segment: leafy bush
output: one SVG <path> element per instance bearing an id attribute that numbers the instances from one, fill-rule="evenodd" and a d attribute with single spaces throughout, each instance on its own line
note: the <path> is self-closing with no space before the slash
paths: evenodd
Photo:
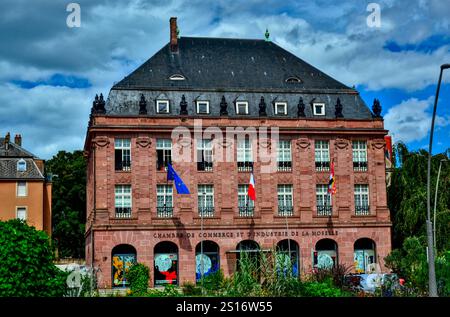
<path id="1" fill-rule="evenodd" d="M 198 296 L 202 295 L 202 291 L 201 287 L 196 286 L 194 283 L 190 282 L 187 282 L 182 285 L 182 287 L 183 295 L 190 296 Z"/>
<path id="2" fill-rule="evenodd" d="M 301 289 L 301 295 L 307 297 L 342 297 L 349 296 L 349 294 L 334 286 L 330 278 L 326 281 L 322 282 L 303 282 Z"/>
<path id="3" fill-rule="evenodd" d="M 157 289 L 153 289 L 149 290 L 146 294 L 147 297 L 177 297 L 181 296 L 181 295 L 176 286 L 171 284 L 166 284 L 168 285 L 165 285 L 163 290 Z"/>
<path id="4" fill-rule="evenodd" d="M 450 296 L 450 251 L 446 251 L 443 255 L 438 257 L 436 260 L 436 270 L 438 290 L 440 296 Z"/>
<path id="5" fill-rule="evenodd" d="M 352 285 L 350 285 L 349 280 L 345 277 L 351 272 L 352 266 L 347 266 L 343 264 L 337 264 L 330 268 L 319 268 L 314 272 L 313 276 L 315 280 L 320 283 L 326 281 L 331 280 L 336 287 L 341 288 L 351 289 Z"/>
<path id="6" fill-rule="evenodd" d="M 0 296 L 10 297 L 12 296 L 21 297 L 40 296 L 38 297 L 61 296 L 65 295 L 67 289 L 66 280 L 68 274 L 58 269 L 53 263 L 54 258 L 48 236 L 45 232 L 37 230 L 33 227 L 28 226 L 25 222 L 16 219 L 3 222 L 0 221 L 0 253 L 2 257 L 2 264 L 0 267 Z"/>
<path id="7" fill-rule="evenodd" d="M 149 268 L 145 265 L 141 263 L 136 264 L 132 265 L 128 273 L 128 280 L 130 283 L 130 289 L 133 295 L 138 295 L 136 296 L 144 295 L 147 291 L 149 283 L 150 278 L 149 273 Z"/>

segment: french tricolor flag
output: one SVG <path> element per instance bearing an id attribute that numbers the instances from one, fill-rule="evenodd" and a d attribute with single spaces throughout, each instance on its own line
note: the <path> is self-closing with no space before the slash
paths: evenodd
<path id="1" fill-rule="evenodd" d="M 250 178 L 250 180 L 248 188 L 248 195 L 249 199 L 253 200 L 254 201 L 256 200 L 256 196 L 255 183 L 253 173 L 251 173 Z"/>

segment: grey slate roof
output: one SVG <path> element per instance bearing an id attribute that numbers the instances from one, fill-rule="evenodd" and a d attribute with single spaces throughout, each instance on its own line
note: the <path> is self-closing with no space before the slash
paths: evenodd
<path id="1" fill-rule="evenodd" d="M 306 89 L 349 89 L 348 87 L 332 78 L 274 43 L 260 40 L 214 38 L 181 37 L 178 41 L 179 53 L 171 53 L 169 44 L 167 44 L 153 56 L 128 76 L 113 86 L 113 89 L 154 89 L 163 88 L 178 89 L 219 89 L 228 90 L 232 89 L 255 90 L 300 91 Z M 173 81 L 168 78 L 174 74 L 181 74 L 187 78 L 183 81 Z M 301 79 L 302 83 L 287 83 L 286 78 L 296 76 Z"/>
<path id="2" fill-rule="evenodd" d="M 339 96 L 342 105 L 344 119 L 372 119 L 372 114 L 357 92 L 334 79 L 272 42 L 260 40 L 182 37 L 178 40 L 179 49 L 177 53 L 171 53 L 169 43 L 129 75 L 113 86 L 108 96 L 105 107 L 107 115 L 139 115 L 139 101 L 142 93 L 147 100 L 147 116 L 170 116 L 179 115 L 181 96 L 185 95 L 188 106 L 188 114 L 200 117 L 219 115 L 221 97 L 225 96 L 228 106 L 228 117 L 259 117 L 259 98 L 264 97 L 267 106 L 266 110 L 268 117 L 286 118 L 297 118 L 297 105 L 301 96 L 305 105 L 305 118 L 334 119 L 336 101 Z M 171 114 L 156 114 L 156 99 L 169 99 Z M 249 115 L 236 115 L 234 103 L 237 100 L 244 100 L 249 102 Z M 196 114 L 195 100 L 210 100 L 210 114 Z M 288 116 L 275 115 L 273 108 L 275 101 L 283 101 L 288 103 Z M 326 116 L 313 116 L 312 101 L 325 103 Z M 182 74 L 186 80 L 170 80 L 169 77 L 175 74 Z M 289 83 L 285 81 L 290 77 L 300 78 L 301 83 Z"/>
<path id="3" fill-rule="evenodd" d="M 4 138 L 0 138 L 0 179 L 37 180 L 45 180 L 43 175 L 35 163 L 33 159 L 38 159 L 36 156 L 14 143 L 9 142 L 8 147 L 6 147 Z M 17 171 L 17 163 L 20 159 L 24 159 L 26 163 L 26 171 L 22 172 Z"/>

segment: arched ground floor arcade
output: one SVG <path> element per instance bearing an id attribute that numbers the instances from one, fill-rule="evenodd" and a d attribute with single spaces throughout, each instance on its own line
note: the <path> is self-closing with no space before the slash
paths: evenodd
<path id="1" fill-rule="evenodd" d="M 237 260 L 242 252 L 253 254 L 275 250 L 290 256 L 292 261 L 294 274 L 308 273 L 317 267 L 325 267 L 340 263 L 353 267 L 355 272 L 387 271 L 384 265 L 384 258 L 391 251 L 391 234 L 389 226 L 373 226 L 375 227 L 314 228 L 267 229 L 263 228 L 227 228 L 205 229 L 202 233 L 198 228 L 180 230 L 172 229 L 154 229 L 122 228 L 118 230 L 96 227 L 92 235 L 88 230 L 86 237 L 86 261 L 89 266 L 92 261 L 91 249 L 94 249 L 94 267 L 99 268 L 98 283 L 99 288 L 123 287 L 127 285 L 126 277 L 128 269 L 133 262 L 141 262 L 150 267 L 151 286 L 159 286 L 170 283 L 180 285 L 187 281 L 195 282 L 203 274 L 208 275 L 221 268 L 226 276 L 232 274 L 237 268 Z"/>

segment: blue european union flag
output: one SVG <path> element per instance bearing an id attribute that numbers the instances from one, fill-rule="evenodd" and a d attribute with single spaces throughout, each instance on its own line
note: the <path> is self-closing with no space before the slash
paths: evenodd
<path id="1" fill-rule="evenodd" d="M 167 180 L 173 180 L 175 184 L 176 189 L 178 194 L 190 194 L 189 190 L 183 181 L 175 171 L 171 165 L 172 164 L 168 163 L 167 172 Z"/>

